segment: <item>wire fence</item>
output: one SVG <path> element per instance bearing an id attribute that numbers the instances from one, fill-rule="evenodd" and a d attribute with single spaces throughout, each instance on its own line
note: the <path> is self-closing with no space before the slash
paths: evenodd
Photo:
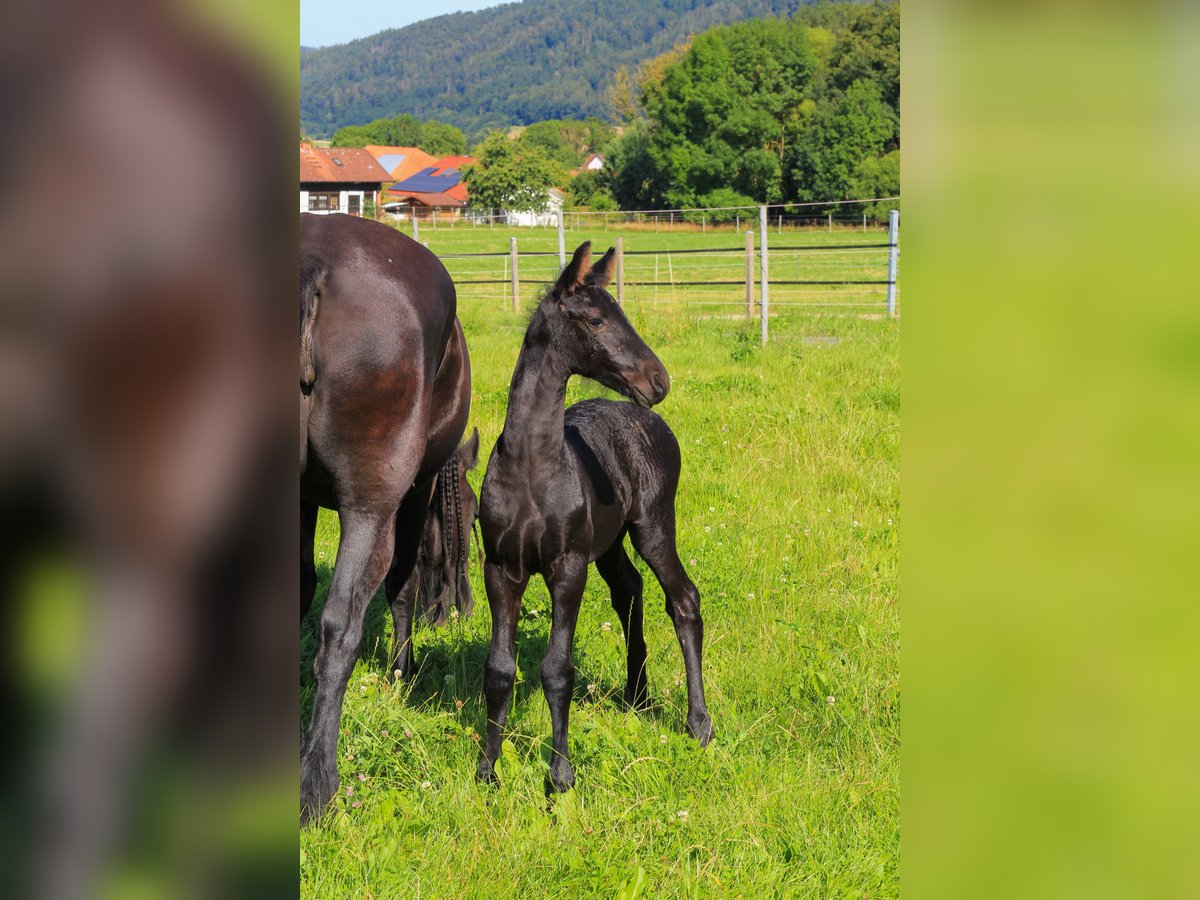
<path id="1" fill-rule="evenodd" d="M 853 229 L 829 230 L 779 222 L 779 214 L 760 207 L 755 230 L 729 228 L 693 245 L 681 244 L 677 235 L 672 242 L 621 224 L 582 224 L 580 232 L 614 229 L 617 254 L 616 275 L 608 290 L 623 304 L 666 305 L 697 308 L 702 314 L 759 317 L 765 343 L 769 316 L 795 312 L 843 311 L 896 315 L 898 311 L 898 212 L 892 212 L 886 229 L 871 223 L 864 234 Z M 438 252 L 463 296 L 492 299 L 516 310 L 533 300 L 532 287 L 553 284 L 568 254 L 564 225 L 556 222 L 559 250 L 522 249 L 522 244 L 545 248 L 548 240 L 507 233 L 509 248 L 478 252 L 444 252 L 439 243 Z"/>
<path id="2" fill-rule="evenodd" d="M 565 210 L 554 208 L 536 212 L 494 211 L 471 208 L 437 208 L 421 210 L 416 222 L 421 229 L 504 229 L 516 227 L 532 229 L 555 229 L 560 220 L 568 230 L 580 230 L 591 227 L 625 228 L 658 232 L 685 231 L 740 232 L 757 224 L 762 206 L 733 206 L 646 210 Z M 889 211 L 898 206 L 899 196 L 862 199 L 767 205 L 768 225 L 779 233 L 787 229 L 826 228 L 829 232 L 851 230 L 866 232 L 887 226 Z M 411 212 L 381 212 L 377 217 L 385 221 L 412 222 Z"/>

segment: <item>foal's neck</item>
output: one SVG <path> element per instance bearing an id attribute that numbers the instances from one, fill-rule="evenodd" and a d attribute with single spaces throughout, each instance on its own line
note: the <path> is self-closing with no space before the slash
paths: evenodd
<path id="1" fill-rule="evenodd" d="M 510 388 L 508 407 L 503 431 L 505 455 L 511 455 L 534 467 L 543 462 L 556 468 L 558 453 L 563 444 L 566 387 L 571 373 L 549 340 L 535 338 L 527 334 L 518 358 Z M 531 478 L 538 476 L 531 468 Z"/>

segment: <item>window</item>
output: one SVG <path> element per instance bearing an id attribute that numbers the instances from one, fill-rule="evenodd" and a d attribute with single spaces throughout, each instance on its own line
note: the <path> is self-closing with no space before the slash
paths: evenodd
<path id="1" fill-rule="evenodd" d="M 336 193 L 328 193 L 310 192 L 308 200 L 308 210 L 311 212 L 320 212 L 337 211 L 339 208 L 339 195 Z"/>
<path id="2" fill-rule="evenodd" d="M 362 195 L 358 193 L 348 193 L 348 214 L 357 216 L 361 214 L 361 207 Z"/>

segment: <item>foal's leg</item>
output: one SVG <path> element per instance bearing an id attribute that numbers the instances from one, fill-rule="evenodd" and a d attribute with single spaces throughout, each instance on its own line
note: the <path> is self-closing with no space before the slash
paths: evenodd
<path id="1" fill-rule="evenodd" d="M 624 548 L 623 536 L 607 552 L 596 560 L 597 570 L 609 587 L 612 606 L 621 623 L 627 646 L 627 684 L 624 697 L 627 704 L 636 708 L 644 708 L 649 702 L 646 680 L 645 666 L 647 654 L 643 629 L 643 579 L 628 557 Z"/>
<path id="2" fill-rule="evenodd" d="M 314 543 L 318 512 L 318 505 L 306 503 L 302 501 L 300 505 L 300 535 L 301 539 L 300 554 L 300 615 L 302 620 L 312 604 L 317 584 L 314 556 Z"/>
<path id="3" fill-rule="evenodd" d="M 329 596 L 321 616 L 318 648 L 314 666 L 316 685 L 312 718 L 301 747 L 301 823 L 319 814 L 338 788 L 336 749 L 345 688 L 357 658 L 367 606 L 383 579 L 392 556 L 395 520 L 393 510 L 376 508 L 369 510 L 342 510 L 340 517 L 342 534 Z"/>
<path id="4" fill-rule="evenodd" d="M 684 659 L 688 692 L 688 730 L 705 747 L 713 736 L 713 728 L 706 707 L 701 673 L 703 633 L 699 593 L 683 568 L 676 549 L 673 509 L 666 515 L 659 516 L 655 522 L 631 529 L 631 537 L 636 550 L 652 569 L 666 596 L 666 610 L 674 625 Z"/>
<path id="5" fill-rule="evenodd" d="M 432 484 L 431 480 L 413 485 L 396 515 L 396 530 L 393 559 L 385 580 L 385 595 L 391 610 L 394 633 L 392 655 L 394 670 L 398 670 L 402 679 L 410 678 L 415 669 L 412 635 L 416 596 L 419 579 L 418 552 L 428 513 Z"/>
<path id="6" fill-rule="evenodd" d="M 552 622 L 548 644 L 541 668 L 543 689 L 549 706 L 552 723 L 553 756 L 549 778 L 551 790 L 559 792 L 570 790 L 574 784 L 574 774 L 569 761 L 568 732 L 569 711 L 575 682 L 575 670 L 572 652 L 574 635 L 586 578 L 587 562 L 586 557 L 561 559 L 546 581 L 553 603 Z"/>
<path id="7" fill-rule="evenodd" d="M 492 616 L 493 632 L 491 645 L 485 666 L 484 687 L 488 714 L 485 743 L 478 766 L 476 775 L 477 781 L 492 784 L 497 782 L 494 766 L 501 749 L 502 732 L 515 681 L 516 665 L 514 653 L 517 622 L 522 598 L 528 582 L 528 575 L 510 576 L 509 572 L 495 563 L 485 562 L 484 572 L 486 592 Z"/>

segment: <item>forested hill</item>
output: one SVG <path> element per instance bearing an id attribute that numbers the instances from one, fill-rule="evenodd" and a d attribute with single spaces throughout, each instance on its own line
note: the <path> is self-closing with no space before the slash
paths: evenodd
<path id="1" fill-rule="evenodd" d="M 713 26 L 773 15 L 790 14 L 810 0 L 526 0 L 477 12 L 446 15 L 337 46 L 307 50 L 301 56 L 301 130 L 312 137 L 328 137 L 336 128 L 402 113 L 452 123 L 474 138 L 489 128 L 554 119 L 607 115 L 605 91 L 619 65 L 632 67 Z"/>

